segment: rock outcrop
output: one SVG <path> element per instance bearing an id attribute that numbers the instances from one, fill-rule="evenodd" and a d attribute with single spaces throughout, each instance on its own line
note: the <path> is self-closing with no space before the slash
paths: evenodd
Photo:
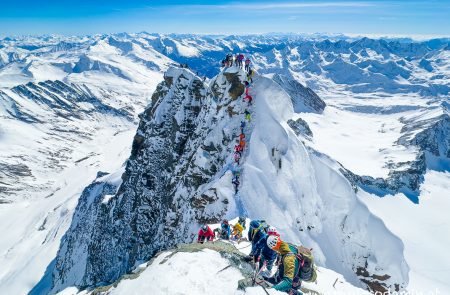
<path id="1" fill-rule="evenodd" d="M 119 185 L 111 186 L 108 176 L 99 179 L 86 189 L 78 205 L 72 226 L 63 239 L 53 272 L 53 292 L 71 285 L 82 287 L 100 285 L 114 281 L 133 268 L 136 264 L 149 259 L 157 252 L 183 242 L 190 242 L 199 223 L 216 222 L 234 206 L 229 174 L 223 169 L 231 159 L 230 155 L 239 127 L 238 117 L 229 112 L 230 108 L 240 114 L 242 101 L 237 100 L 236 86 L 242 83 L 243 72 L 228 70 L 212 81 L 210 89 L 200 79 L 187 69 L 170 68 L 165 74 L 164 80 L 157 88 L 152 98 L 152 104 L 140 115 L 141 121 L 134 139 L 132 151 Z M 87 234 L 89 239 L 79 238 Z"/>

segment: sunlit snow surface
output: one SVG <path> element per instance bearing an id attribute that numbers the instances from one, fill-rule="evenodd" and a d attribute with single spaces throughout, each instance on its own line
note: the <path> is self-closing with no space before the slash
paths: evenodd
<path id="1" fill-rule="evenodd" d="M 147 267 L 143 264 L 144 271 L 136 278 L 127 280 L 122 280 L 117 286 L 110 289 L 108 294 L 115 295 L 128 294 L 132 295 L 145 294 L 162 294 L 171 295 L 180 294 L 193 295 L 200 294 L 241 295 L 245 294 L 256 295 L 266 295 L 262 287 L 247 287 L 245 291 L 237 290 L 238 281 L 244 278 L 240 271 L 234 267 L 228 267 L 231 263 L 216 251 L 205 249 L 199 252 L 189 253 L 179 252 L 175 254 L 170 251 L 161 252 Z M 303 287 L 324 294 L 346 294 L 365 295 L 369 293 L 348 283 L 340 274 L 328 269 L 319 266 L 317 283 L 303 283 Z M 80 291 L 76 288 L 72 287 L 59 292 L 58 295 L 86 295 L 92 293 L 88 291 Z M 249 242 L 243 242 L 230 241 L 238 250 L 247 255 L 251 248 Z M 286 294 L 270 289 L 265 289 L 271 294 Z M 218 228 L 220 224 L 211 224 L 211 229 Z M 232 225 L 237 222 L 238 217 L 229 221 Z M 248 229 L 244 231 L 243 236 L 247 236 Z M 250 219 L 246 219 L 247 227 Z"/>
<path id="2" fill-rule="evenodd" d="M 411 270 L 408 291 L 427 292 L 438 290 L 442 294 L 448 294 L 450 290 L 450 283 L 448 279 L 450 275 L 450 255 L 446 255 L 450 241 L 450 220 L 448 216 L 448 208 L 450 208 L 450 173 L 442 172 L 428 171 L 425 177 L 425 181 L 421 188 L 421 202 L 417 205 L 398 195 L 381 198 L 377 198 L 367 193 L 361 191 L 359 195 L 361 200 L 365 202 L 373 213 L 382 218 L 388 228 L 404 242 L 405 248 L 405 257 Z"/>

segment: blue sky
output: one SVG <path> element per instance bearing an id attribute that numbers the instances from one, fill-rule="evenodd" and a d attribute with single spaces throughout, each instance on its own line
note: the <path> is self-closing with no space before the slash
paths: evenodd
<path id="1" fill-rule="evenodd" d="M 334 0 L 316 1 L 256 1 L 252 0 L 240 1 L 165 1 L 137 0 L 48 0 L 44 1 L 34 0 L 8 0 L 0 5 L 0 35 L 47 34 L 86 34 L 124 32 L 199 33 L 239 34 L 277 32 L 312 33 L 316 32 L 362 34 L 425 35 L 450 36 L 450 0 L 436 1 L 338 1 Z"/>

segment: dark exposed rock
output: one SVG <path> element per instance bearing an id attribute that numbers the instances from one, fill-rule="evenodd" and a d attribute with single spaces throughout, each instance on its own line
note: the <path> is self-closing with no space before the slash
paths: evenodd
<path id="1" fill-rule="evenodd" d="M 391 278 L 391 276 L 387 275 L 388 274 L 382 275 L 370 274 L 367 269 L 362 267 L 358 267 L 356 271 L 356 275 L 360 278 L 360 280 L 366 284 L 368 291 L 373 292 L 380 292 L 384 295 L 389 289 L 387 285 L 383 282 Z M 395 288 L 397 292 L 399 289 L 398 284 Z M 367 264 L 366 262 L 366 266 L 367 268 Z"/>
<path id="2" fill-rule="evenodd" d="M 305 136 L 308 138 L 312 138 L 313 136 L 313 134 L 307 123 L 307 122 L 300 118 L 299 118 L 295 121 L 290 119 L 287 123 L 294 131 L 297 135 L 301 136 Z"/>
<path id="3" fill-rule="evenodd" d="M 232 99 L 235 100 L 241 96 L 244 92 L 245 88 L 240 79 L 238 73 L 231 73 L 225 72 L 224 75 L 229 83 L 230 84 L 229 89 L 229 94 Z"/>
<path id="4" fill-rule="evenodd" d="M 424 179 L 424 174 L 426 170 L 425 154 L 421 153 L 416 160 L 409 163 L 404 163 L 410 166 L 404 170 L 399 171 L 395 170 L 390 171 L 386 179 L 380 178 L 375 178 L 368 176 L 359 176 L 344 168 L 339 169 L 352 183 L 354 187 L 358 186 L 367 191 L 380 196 L 384 196 L 390 194 L 403 193 L 413 202 L 418 203 L 419 201 L 418 197 L 420 186 Z"/>
<path id="5" fill-rule="evenodd" d="M 284 75 L 278 74 L 273 74 L 273 80 L 279 84 L 290 96 L 296 113 L 307 112 L 322 113 L 326 106 L 325 102 L 317 95 L 314 91 L 307 87 L 305 87 L 294 79 L 290 77 Z"/>
<path id="6" fill-rule="evenodd" d="M 109 173 L 101 171 L 98 171 L 96 177 L 96 178 L 100 178 L 109 174 Z"/>

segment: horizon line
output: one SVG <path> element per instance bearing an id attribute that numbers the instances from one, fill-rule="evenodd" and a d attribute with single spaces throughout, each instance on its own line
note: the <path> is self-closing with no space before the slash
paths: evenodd
<path id="1" fill-rule="evenodd" d="M 379 33 L 342 33 L 320 32 L 309 33 L 307 32 L 271 32 L 249 33 L 238 33 L 230 34 L 217 32 L 201 33 L 189 33 L 173 32 L 169 33 L 149 32 L 144 30 L 137 32 L 118 31 L 116 32 L 85 34 L 84 33 L 76 34 L 47 33 L 41 34 L 22 34 L 12 35 L 0 34 L 1 41 L 7 38 L 42 37 L 92 37 L 104 35 L 112 35 L 125 34 L 129 35 L 138 34 L 161 35 L 161 36 L 172 35 L 178 36 L 185 35 L 210 36 L 219 37 L 242 36 L 254 36 L 273 35 L 286 36 L 290 35 L 305 36 L 329 37 L 356 38 L 363 38 L 365 37 L 375 39 L 396 39 L 407 38 L 419 41 L 424 41 L 434 39 L 450 39 L 450 35 L 432 34 L 401 34 L 391 33 L 387 34 Z"/>

